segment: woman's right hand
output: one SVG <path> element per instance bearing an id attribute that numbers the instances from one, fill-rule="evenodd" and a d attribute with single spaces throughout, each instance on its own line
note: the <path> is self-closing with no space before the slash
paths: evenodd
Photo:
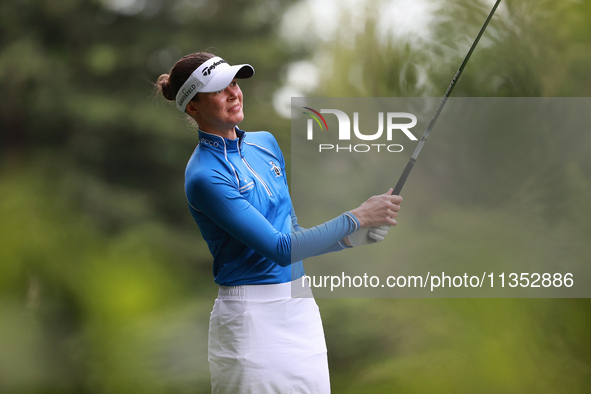
<path id="1" fill-rule="evenodd" d="M 361 227 L 376 227 L 386 225 L 395 226 L 397 223 L 395 219 L 400 209 L 400 204 L 403 200 L 401 196 L 391 194 L 394 189 L 389 189 L 386 193 L 379 195 L 372 196 L 358 207 L 350 211 L 358 220 Z"/>

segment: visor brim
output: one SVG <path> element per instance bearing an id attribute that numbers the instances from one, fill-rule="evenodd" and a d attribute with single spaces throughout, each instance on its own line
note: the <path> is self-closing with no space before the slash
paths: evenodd
<path id="1" fill-rule="evenodd" d="M 235 78 L 242 79 L 246 79 L 252 77 L 255 72 L 253 67 L 248 64 L 241 64 L 228 67 L 219 70 L 208 83 L 199 90 L 199 92 L 207 93 L 220 91 L 228 87 Z"/>

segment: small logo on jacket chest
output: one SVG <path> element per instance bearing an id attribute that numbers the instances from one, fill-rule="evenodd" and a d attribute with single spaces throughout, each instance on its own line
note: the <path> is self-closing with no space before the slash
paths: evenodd
<path id="1" fill-rule="evenodd" d="M 272 161 L 270 161 L 269 164 L 271 167 L 271 171 L 273 171 L 276 177 L 278 177 L 282 176 L 281 168 L 278 166 Z"/>

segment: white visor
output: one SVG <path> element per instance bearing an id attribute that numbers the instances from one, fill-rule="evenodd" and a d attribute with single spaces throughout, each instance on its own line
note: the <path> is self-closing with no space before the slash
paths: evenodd
<path id="1" fill-rule="evenodd" d="M 248 64 L 244 64 L 231 66 L 226 61 L 219 57 L 213 57 L 205 62 L 193 72 L 179 90 L 176 96 L 176 105 L 179 110 L 184 113 L 188 104 L 198 92 L 215 92 L 223 90 L 228 87 L 234 78 L 251 78 L 254 74 L 254 68 Z"/>

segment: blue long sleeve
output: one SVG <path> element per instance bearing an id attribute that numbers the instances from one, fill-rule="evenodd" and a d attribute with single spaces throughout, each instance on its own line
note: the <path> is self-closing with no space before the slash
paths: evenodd
<path id="1" fill-rule="evenodd" d="M 227 183 L 223 177 L 217 176 L 212 179 L 196 179 L 190 183 L 191 194 L 196 196 L 191 201 L 193 208 L 204 213 L 218 226 L 238 241 L 272 261 L 282 266 L 286 266 L 312 256 L 339 250 L 344 248 L 340 240 L 358 229 L 359 223 L 352 213 L 345 213 L 331 220 L 311 228 L 303 228 L 298 225 L 295 231 L 282 232 L 272 225 L 269 220 L 265 217 L 233 187 Z"/>
<path id="2" fill-rule="evenodd" d="M 291 218 L 292 222 L 292 231 L 299 232 L 294 237 L 295 241 L 292 238 L 292 243 L 295 242 L 301 245 L 305 247 L 306 241 L 312 238 L 312 234 L 307 237 L 306 238 L 306 233 L 300 230 L 307 230 L 300 226 L 296 217 L 295 210 L 292 206 L 292 214 Z M 349 247 L 342 243 L 342 237 L 335 242 L 324 249 L 312 255 L 315 256 L 338 251 L 345 249 Z M 359 229 L 359 223 L 357 219 L 350 213 L 344 213 L 350 215 L 355 222 L 355 230 Z M 314 231 L 322 232 L 319 228 L 311 229 L 313 235 Z M 303 259 L 307 257 L 302 257 Z M 323 226 L 323 224 L 319 226 Z M 299 239 L 303 238 L 303 240 Z"/>

